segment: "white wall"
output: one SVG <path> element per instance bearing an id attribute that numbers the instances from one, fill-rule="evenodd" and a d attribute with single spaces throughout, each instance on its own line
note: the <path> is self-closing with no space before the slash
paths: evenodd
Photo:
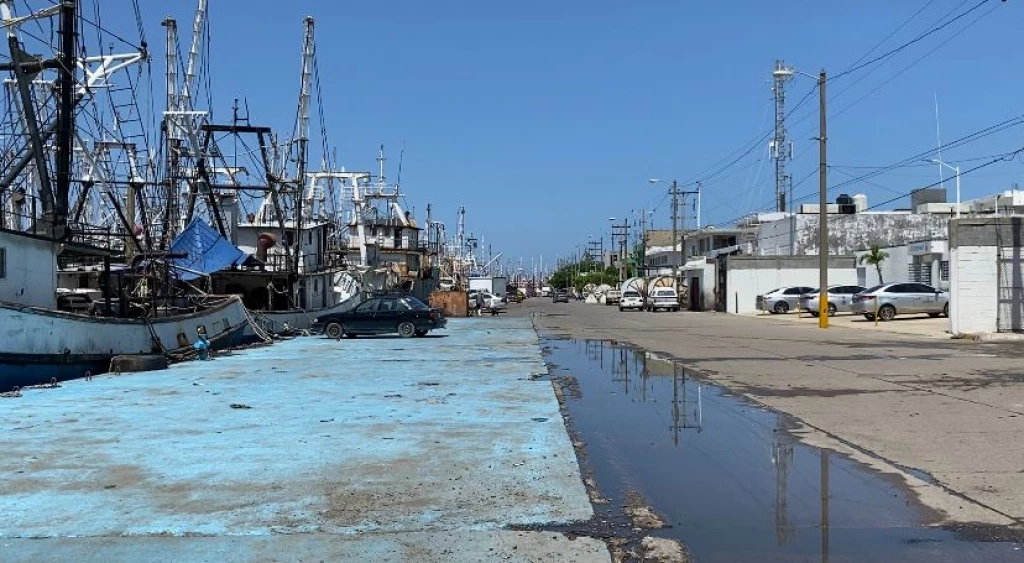
<path id="1" fill-rule="evenodd" d="M 703 310 L 708 311 L 712 311 L 716 309 L 715 292 L 717 283 L 716 268 L 716 262 L 707 262 L 701 267 L 692 268 L 687 268 L 680 271 L 680 276 L 682 281 L 688 288 L 688 290 L 693 290 L 691 278 L 696 277 L 700 278 L 700 290 L 703 295 Z M 682 304 L 685 309 L 689 306 L 689 301 Z"/>
<path id="2" fill-rule="evenodd" d="M 885 283 L 907 281 L 908 275 L 908 269 L 913 260 L 908 247 L 904 246 L 882 248 L 889 256 L 881 263 L 882 277 Z M 857 283 L 866 287 L 871 287 L 881 284 L 876 267 L 872 264 L 861 263 L 861 257 L 869 251 L 861 251 L 856 253 L 857 259 L 857 267 L 860 273 Z M 937 276 L 933 279 L 938 280 Z"/>
<path id="3" fill-rule="evenodd" d="M 3 266 L 4 277 L 0 279 L 0 300 L 15 303 L 39 307 L 56 308 L 56 273 L 57 269 L 56 256 L 51 242 L 14 233 L 0 231 L 0 248 L 4 249 L 5 259 Z"/>
<path id="4" fill-rule="evenodd" d="M 951 332 L 955 335 L 962 334 L 993 333 L 997 331 L 998 304 L 998 249 L 994 246 L 962 246 L 951 250 L 950 277 L 950 322 Z"/>
<path id="5" fill-rule="evenodd" d="M 817 268 L 766 268 L 747 269 L 730 268 L 727 272 L 727 297 L 728 301 L 726 309 L 730 313 L 749 314 L 758 312 L 756 308 L 756 297 L 770 290 L 787 286 L 799 286 L 818 287 L 819 273 Z M 857 284 L 857 269 L 849 267 L 835 267 L 828 270 L 829 285 L 840 284 Z"/>

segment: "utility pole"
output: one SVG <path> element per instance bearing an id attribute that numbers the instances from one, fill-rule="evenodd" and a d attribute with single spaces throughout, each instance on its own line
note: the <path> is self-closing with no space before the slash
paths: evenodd
<path id="1" fill-rule="evenodd" d="M 647 242 L 647 210 L 641 210 L 641 251 L 640 262 L 637 266 L 637 273 L 639 277 L 646 278 L 647 274 L 646 260 Z"/>
<path id="2" fill-rule="evenodd" d="M 619 242 L 618 258 L 619 282 L 624 282 L 627 276 L 626 253 L 628 239 L 630 227 L 625 217 L 622 224 L 618 225 L 612 224 L 612 232 L 613 248 L 616 237 Z"/>
<path id="3" fill-rule="evenodd" d="M 677 244 L 680 243 L 678 236 L 678 219 L 679 215 L 678 208 L 678 185 L 676 180 L 673 180 L 671 187 L 672 205 L 672 252 L 675 252 Z M 673 288 L 678 295 L 678 265 L 679 259 L 682 255 L 682 249 L 680 244 L 679 255 L 673 257 Z"/>
<path id="4" fill-rule="evenodd" d="M 819 148 L 820 155 L 819 168 L 819 286 L 819 327 L 825 329 L 829 327 L 827 296 L 828 278 L 828 260 L 829 246 L 827 202 L 827 139 L 826 106 L 826 86 L 827 78 L 826 71 L 822 68 L 818 80 L 818 85 L 820 100 L 820 125 Z"/>

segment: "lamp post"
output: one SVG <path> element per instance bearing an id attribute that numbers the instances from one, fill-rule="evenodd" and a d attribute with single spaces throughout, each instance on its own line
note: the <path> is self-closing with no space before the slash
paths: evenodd
<path id="1" fill-rule="evenodd" d="M 935 163 L 954 171 L 955 175 L 956 205 L 957 205 L 956 212 L 956 218 L 960 219 L 961 213 L 961 203 L 960 180 L 960 169 L 959 165 L 953 166 L 939 159 L 930 159 L 929 162 Z"/>

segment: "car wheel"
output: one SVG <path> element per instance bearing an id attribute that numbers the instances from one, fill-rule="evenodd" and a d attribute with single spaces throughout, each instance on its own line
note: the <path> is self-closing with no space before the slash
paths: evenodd
<path id="1" fill-rule="evenodd" d="M 327 337 L 335 339 L 340 339 L 344 334 L 344 329 L 342 324 L 337 322 L 331 322 L 326 325 L 324 332 Z"/>
<path id="2" fill-rule="evenodd" d="M 837 308 L 835 304 L 833 303 L 829 303 L 827 307 L 827 313 L 829 317 L 833 317 L 835 316 L 837 312 Z"/>
<path id="3" fill-rule="evenodd" d="M 773 312 L 776 314 L 784 314 L 788 313 L 789 309 L 788 303 L 784 301 L 779 301 L 773 308 Z"/>
<path id="4" fill-rule="evenodd" d="M 878 309 L 878 314 L 879 320 L 884 321 L 889 321 L 893 319 L 896 315 L 896 309 L 891 305 L 887 304 Z"/>
<path id="5" fill-rule="evenodd" d="M 415 332 L 415 336 L 418 337 L 423 337 L 427 335 L 429 331 L 427 330 L 416 330 Z"/>
<path id="6" fill-rule="evenodd" d="M 944 306 L 942 315 L 948 318 L 949 316 L 949 306 L 948 301 Z"/>
<path id="7" fill-rule="evenodd" d="M 416 331 L 415 325 L 412 322 L 406 321 L 399 324 L 397 330 L 398 333 L 401 337 L 406 338 L 411 337 L 415 335 Z"/>
<path id="8" fill-rule="evenodd" d="M 624 311 L 624 308 L 623 307 L 619 307 L 619 311 L 622 312 Z"/>

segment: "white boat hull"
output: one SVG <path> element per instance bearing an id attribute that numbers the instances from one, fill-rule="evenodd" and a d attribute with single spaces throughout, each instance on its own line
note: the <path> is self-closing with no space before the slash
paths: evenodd
<path id="1" fill-rule="evenodd" d="M 195 312 L 147 320 L 98 317 L 0 302 L 0 392 L 14 387 L 86 376 L 107 371 L 113 356 L 163 353 L 181 353 L 191 349 L 199 327 L 204 327 L 213 347 L 219 349 L 240 343 L 246 328 L 250 326 L 247 313 L 238 296 L 219 297 L 219 302 Z"/>

